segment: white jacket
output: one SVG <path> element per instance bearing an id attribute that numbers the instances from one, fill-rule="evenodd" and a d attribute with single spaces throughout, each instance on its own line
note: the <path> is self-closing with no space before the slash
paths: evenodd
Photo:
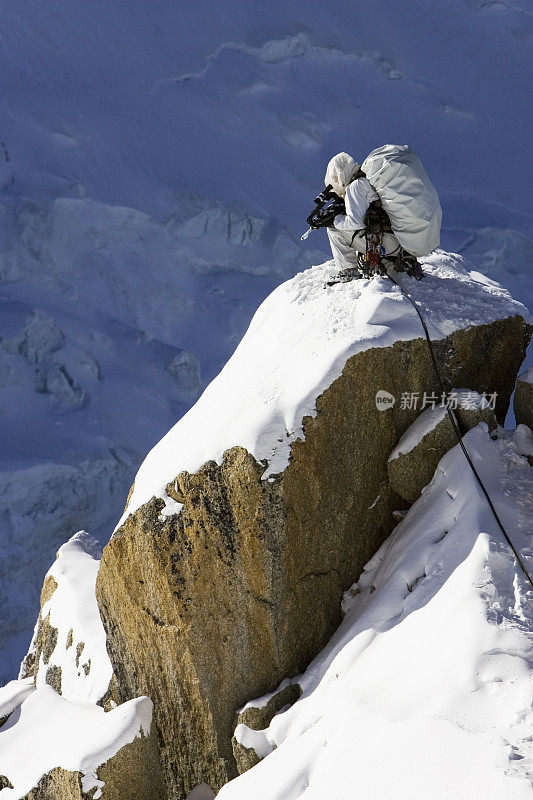
<path id="1" fill-rule="evenodd" d="M 379 199 L 379 196 L 369 182 L 366 177 L 362 177 L 349 184 L 346 188 L 345 200 L 346 214 L 340 214 L 335 217 L 334 226 L 337 230 L 346 231 L 352 231 L 365 229 L 364 218 L 369 207 L 372 202 Z"/>

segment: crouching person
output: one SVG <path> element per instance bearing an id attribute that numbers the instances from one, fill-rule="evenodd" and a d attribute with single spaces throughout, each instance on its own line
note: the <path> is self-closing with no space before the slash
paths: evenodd
<path id="1" fill-rule="evenodd" d="M 404 251 L 392 230 L 388 216 L 382 207 L 379 196 L 362 171 L 360 166 L 348 153 L 339 153 L 331 159 L 327 167 L 325 182 L 344 201 L 345 213 L 337 214 L 327 228 L 328 236 L 339 279 L 347 280 L 359 277 L 369 277 L 378 272 L 386 273 L 386 268 L 390 266 L 402 271 L 406 271 L 419 278 L 422 274 L 418 260 Z"/>

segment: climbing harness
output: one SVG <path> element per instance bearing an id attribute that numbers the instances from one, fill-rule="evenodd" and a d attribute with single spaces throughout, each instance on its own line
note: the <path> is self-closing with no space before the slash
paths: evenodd
<path id="1" fill-rule="evenodd" d="M 366 252 L 362 256 L 361 270 L 364 277 L 370 277 L 378 272 L 381 265 L 381 260 L 385 253 L 385 249 L 382 244 L 382 234 L 377 232 L 369 232 L 367 231 L 365 235 L 366 247 Z"/>
<path id="2" fill-rule="evenodd" d="M 495 508 L 487 490 L 478 472 L 475 467 L 464 443 L 456 416 L 452 408 L 447 405 L 446 409 L 458 442 L 485 497 L 497 523 L 524 574 L 533 589 L 533 580 L 526 567 L 520 555 L 511 540 Z M 420 310 L 411 296 L 396 280 L 389 272 L 388 277 L 400 290 L 403 295 L 407 298 L 414 308 L 421 322 L 426 338 L 431 359 L 439 387 L 441 392 L 445 395 L 445 388 L 440 373 L 427 326 Z"/>
<path id="3" fill-rule="evenodd" d="M 371 202 L 365 216 L 364 221 L 365 253 L 358 253 L 358 265 L 364 278 L 369 278 L 377 274 L 386 275 L 386 271 L 382 260 L 385 255 L 385 249 L 383 245 L 383 236 L 386 231 L 393 233 L 388 216 L 383 208 L 380 200 Z"/>
<path id="4" fill-rule="evenodd" d="M 371 203 L 365 215 L 363 229 L 354 231 L 350 244 L 352 247 L 356 237 L 364 237 L 365 243 L 365 252 L 357 252 L 357 267 L 359 274 L 351 277 L 362 277 L 367 279 L 377 275 L 388 277 L 388 269 L 392 267 L 399 272 L 404 272 L 418 280 L 422 279 L 423 275 L 421 267 L 417 259 L 409 253 L 398 243 L 395 250 L 387 254 L 383 242 L 384 234 L 394 234 L 387 212 L 383 208 L 380 199 Z"/>

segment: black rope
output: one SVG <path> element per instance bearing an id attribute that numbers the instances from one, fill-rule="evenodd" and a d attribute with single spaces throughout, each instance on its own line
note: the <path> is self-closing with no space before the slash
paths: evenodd
<path id="1" fill-rule="evenodd" d="M 455 413 L 446 403 L 446 409 L 459 444 L 486 499 L 497 523 L 522 570 L 533 589 L 533 580 L 526 567 L 520 555 L 511 540 L 495 508 L 487 490 L 478 472 L 475 467 L 464 443 Z M 413 306 L 418 316 L 423 327 L 434 369 L 441 392 L 444 396 L 445 390 L 434 352 L 428 329 L 420 310 L 411 296 L 395 279 L 389 272 L 388 276 L 395 285 L 399 288 L 401 292 L 410 302 Z"/>

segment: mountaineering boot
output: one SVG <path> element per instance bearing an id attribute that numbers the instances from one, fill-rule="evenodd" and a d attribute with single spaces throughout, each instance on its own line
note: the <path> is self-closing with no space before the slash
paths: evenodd
<path id="1" fill-rule="evenodd" d="M 420 262 L 412 255 L 402 248 L 400 254 L 397 256 L 390 256 L 383 259 L 384 267 L 391 267 L 397 272 L 405 272 L 408 276 L 413 277 L 418 280 L 421 280 L 424 276 Z"/>
<path id="2" fill-rule="evenodd" d="M 403 262 L 404 270 L 408 276 L 413 277 L 417 280 L 421 280 L 424 276 L 421 265 L 417 258 L 409 254 L 404 251 Z"/>
<path id="3" fill-rule="evenodd" d="M 363 278 L 363 276 L 357 267 L 350 267 L 342 270 L 330 281 L 327 282 L 327 286 L 331 286 L 340 283 L 344 283 Z"/>

